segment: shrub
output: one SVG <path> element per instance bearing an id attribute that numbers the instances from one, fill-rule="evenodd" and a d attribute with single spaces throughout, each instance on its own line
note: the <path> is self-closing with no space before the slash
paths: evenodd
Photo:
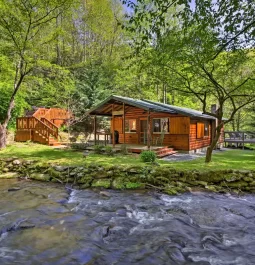
<path id="1" fill-rule="evenodd" d="M 101 154 L 103 152 L 104 146 L 102 145 L 95 145 L 93 148 L 95 153 L 97 154 Z"/>
<path id="2" fill-rule="evenodd" d="M 128 153 L 128 148 L 126 144 L 122 144 L 120 148 L 120 153 L 124 155 L 127 155 Z"/>
<path id="3" fill-rule="evenodd" d="M 105 149 L 105 153 L 110 156 L 113 156 L 114 152 L 113 153 L 113 148 L 110 146 L 106 146 Z"/>
<path id="4" fill-rule="evenodd" d="M 140 155 L 141 160 L 144 162 L 154 162 L 156 160 L 156 156 L 155 152 L 151 151 L 143 151 Z"/>
<path id="5" fill-rule="evenodd" d="M 86 143 L 71 143 L 70 146 L 72 149 L 83 150 L 85 150 L 88 146 L 88 144 Z"/>

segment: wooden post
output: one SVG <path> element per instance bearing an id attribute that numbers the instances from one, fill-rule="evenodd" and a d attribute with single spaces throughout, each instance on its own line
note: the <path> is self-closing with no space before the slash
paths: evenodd
<path id="1" fill-rule="evenodd" d="M 125 145 L 125 103 L 123 103 L 123 139 Z"/>
<path id="2" fill-rule="evenodd" d="M 96 129 L 97 125 L 96 127 L 97 119 L 96 114 L 94 117 L 94 145 L 98 144 L 97 143 L 96 136 L 97 127 Z"/>
<path id="3" fill-rule="evenodd" d="M 114 113 L 113 115 L 114 109 L 114 104 L 112 104 L 112 139 L 113 149 L 115 146 L 115 135 L 114 130 L 115 132 L 114 119 Z"/>
<path id="4" fill-rule="evenodd" d="M 148 150 L 150 150 L 151 144 L 151 126 L 150 122 L 151 124 L 150 110 L 148 110 L 147 125 L 147 146 Z"/>

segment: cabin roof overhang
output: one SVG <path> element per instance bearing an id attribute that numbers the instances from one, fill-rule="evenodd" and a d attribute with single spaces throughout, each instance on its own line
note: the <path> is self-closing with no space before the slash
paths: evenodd
<path id="1" fill-rule="evenodd" d="M 147 111 L 158 112 L 162 112 L 176 114 L 178 113 L 176 111 L 172 111 L 165 108 L 143 100 L 128 98 L 114 95 L 109 97 L 105 100 L 87 112 L 88 115 L 108 116 L 112 116 L 112 106 L 114 103 L 114 109 L 115 111 L 119 111 L 123 109 L 123 103 L 125 103 L 125 106 L 136 107 Z"/>
<path id="2" fill-rule="evenodd" d="M 114 111 L 119 111 L 123 110 L 123 102 L 127 106 L 140 108 L 146 111 L 154 112 L 158 112 L 172 114 L 180 114 L 185 116 L 202 118 L 204 119 L 215 120 L 215 117 L 210 116 L 202 113 L 202 112 L 196 110 L 165 104 L 148 100 L 143 100 L 124 97 L 112 95 L 86 113 L 87 115 L 108 116 L 112 116 L 113 105 L 114 103 Z"/>

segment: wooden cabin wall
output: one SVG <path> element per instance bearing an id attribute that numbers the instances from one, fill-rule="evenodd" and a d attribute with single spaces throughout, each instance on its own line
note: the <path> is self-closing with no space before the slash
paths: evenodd
<path id="1" fill-rule="evenodd" d="M 170 118 L 170 133 L 165 133 L 164 138 L 163 145 L 172 147 L 177 150 L 184 150 L 189 151 L 189 130 L 190 118 L 180 115 L 164 113 L 158 113 L 154 112 L 150 114 L 151 118 L 151 129 L 152 127 L 152 118 Z M 126 120 L 131 119 L 136 119 L 137 130 L 136 133 L 131 133 L 125 132 L 125 144 L 139 144 L 140 128 L 140 120 L 147 120 L 148 112 L 142 109 L 134 107 L 126 107 L 125 111 L 126 113 L 125 118 Z M 124 144 L 123 124 L 123 120 L 122 116 L 114 116 L 114 130 L 117 130 L 119 133 L 119 142 Z M 152 140 L 151 144 L 155 143 L 155 139 L 160 137 L 160 133 L 152 134 Z M 113 127 L 111 122 L 111 124 L 111 130 Z"/>
<path id="2" fill-rule="evenodd" d="M 211 142 L 211 131 L 212 125 L 210 121 L 208 120 L 195 119 L 191 119 L 190 122 L 190 126 L 189 145 L 189 149 L 192 150 L 198 149 L 209 146 Z M 209 136 L 205 136 L 200 138 L 197 138 L 197 123 L 202 123 L 204 122 L 208 122 L 209 124 Z"/>

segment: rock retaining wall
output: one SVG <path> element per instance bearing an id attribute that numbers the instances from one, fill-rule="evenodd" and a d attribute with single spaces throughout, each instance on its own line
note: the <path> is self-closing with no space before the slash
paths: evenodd
<path id="1" fill-rule="evenodd" d="M 194 170 L 190 171 L 180 171 L 173 168 L 161 166 L 132 166 L 128 167 L 120 166 L 104 166 L 96 164 L 85 164 L 82 166 L 62 166 L 58 165 L 42 164 L 35 161 L 27 160 L 23 160 L 14 158 L 0 160 L 0 178 L 11 178 L 16 177 L 42 181 L 58 182 L 64 184 L 68 183 L 83 189 L 94 187 L 120 189 L 135 189 L 152 188 L 157 189 L 169 194 L 177 194 L 195 188 L 201 188 L 216 192 L 228 192 L 232 191 L 237 193 L 244 192 L 255 192 L 255 171 L 237 170 L 198 171 Z"/>

